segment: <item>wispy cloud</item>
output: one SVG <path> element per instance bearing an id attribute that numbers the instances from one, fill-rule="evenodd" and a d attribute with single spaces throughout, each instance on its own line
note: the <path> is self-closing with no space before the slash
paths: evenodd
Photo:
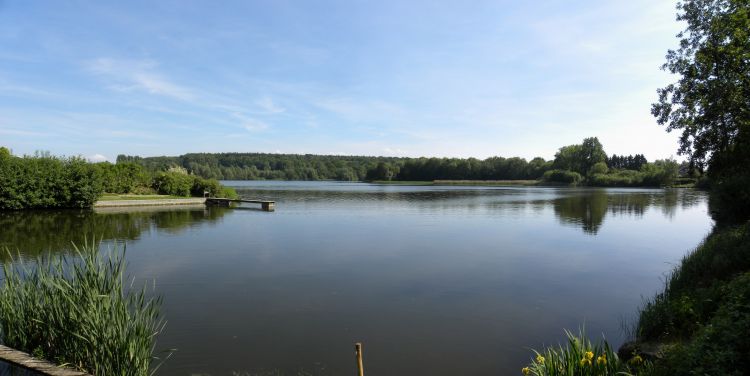
<path id="1" fill-rule="evenodd" d="M 105 156 L 97 153 L 86 157 L 86 158 L 88 161 L 96 163 L 101 162 L 105 162 L 109 159 Z"/>
<path id="2" fill-rule="evenodd" d="M 267 96 L 265 96 L 255 102 L 256 105 L 262 110 L 267 113 L 272 114 L 282 113 L 287 110 L 273 101 L 273 99 Z"/>
<path id="3" fill-rule="evenodd" d="M 87 66 L 90 71 L 110 81 L 109 88 L 120 91 L 127 91 L 138 90 L 147 92 L 151 94 L 164 96 L 186 101 L 194 99 L 194 95 L 192 90 L 172 82 L 157 71 L 158 64 L 152 60 L 118 60 L 110 58 L 101 58 L 88 62 Z"/>

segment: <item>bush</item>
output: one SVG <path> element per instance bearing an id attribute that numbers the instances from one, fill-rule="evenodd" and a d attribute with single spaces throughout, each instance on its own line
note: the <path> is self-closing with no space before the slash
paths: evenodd
<path id="1" fill-rule="evenodd" d="M 691 341 L 677 344 L 667 352 L 665 358 L 656 364 L 653 375 L 744 375 L 746 371 L 750 369 L 750 342 L 747 338 L 750 328 L 750 273 L 745 273 L 723 288 L 723 302 L 709 321 L 697 330 Z"/>
<path id="2" fill-rule="evenodd" d="M 545 172 L 543 176 L 543 180 L 547 182 L 558 183 L 562 183 L 570 185 L 578 185 L 584 178 L 578 173 L 573 171 L 565 170 L 550 170 Z"/>
<path id="3" fill-rule="evenodd" d="M 640 314 L 639 327 L 639 336 L 647 340 L 687 338 L 702 324 L 708 322 L 726 296 L 725 285 L 732 279 L 742 273 L 750 270 L 750 223 L 746 225 L 717 231 L 708 237 L 698 248 L 683 259 L 679 268 L 675 269 L 669 277 L 665 291 L 657 295 L 645 305 Z"/>
<path id="4" fill-rule="evenodd" d="M 608 174 L 595 174 L 589 177 L 588 184 L 593 186 L 610 187 L 629 187 L 642 185 L 643 177 L 640 172 L 632 170 L 615 170 Z"/>
<path id="5" fill-rule="evenodd" d="M 741 223 L 750 217 L 750 173 L 744 172 L 739 172 L 736 174 L 723 176 L 713 180 L 710 188 L 709 207 L 712 218 L 720 225 Z"/>
<path id="6" fill-rule="evenodd" d="M 114 164 L 107 162 L 94 164 L 101 178 L 104 192 L 118 194 L 135 193 L 151 186 L 151 175 L 146 171 L 144 167 L 138 164 L 130 162 L 126 162 Z"/>
<path id="7" fill-rule="evenodd" d="M 21 259 L 3 265 L 5 283 L 0 288 L 0 325 L 2 341 L 6 345 L 61 364 L 68 364 L 95 375 L 148 375 L 152 369 L 153 349 L 156 335 L 163 329 L 164 323 L 159 317 L 160 298 L 147 298 L 145 288 L 137 292 L 126 291 L 123 254 L 116 252 L 103 256 L 94 245 L 88 245 L 80 249 L 76 248 L 79 257 L 71 261 L 60 255 L 45 255 L 28 264 Z"/>
<path id="8" fill-rule="evenodd" d="M 102 191 L 101 179 L 97 173 L 95 167 L 81 158 L 58 158 L 43 154 L 39 154 L 35 156 L 16 157 L 4 152 L 0 158 L 0 210 L 36 208 L 83 208 L 92 206 Z"/>
<path id="9" fill-rule="evenodd" d="M 170 171 L 171 172 L 161 172 L 157 173 L 153 181 L 153 187 L 159 194 L 179 196 L 190 196 L 193 187 L 194 177 L 183 173 Z"/>

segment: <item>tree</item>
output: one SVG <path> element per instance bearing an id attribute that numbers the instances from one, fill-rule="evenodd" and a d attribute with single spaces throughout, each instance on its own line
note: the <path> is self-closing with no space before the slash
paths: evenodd
<path id="1" fill-rule="evenodd" d="M 554 165 L 555 169 L 575 171 L 584 176 L 589 174 L 591 168 L 596 164 L 600 162 L 606 162 L 607 156 L 602 146 L 597 137 L 591 137 L 583 140 L 582 144 L 578 145 L 572 145 L 561 147 L 555 156 Z"/>
<path id="2" fill-rule="evenodd" d="M 679 76 L 678 81 L 658 90 L 659 99 L 652 107 L 652 112 L 660 125 L 666 125 L 667 131 L 681 130 L 678 153 L 689 157 L 692 166 L 700 168 L 708 163 L 708 174 L 715 183 L 714 197 L 720 200 L 713 207 L 738 220 L 750 218 L 750 195 L 746 188 L 750 182 L 750 176 L 745 168 L 750 161 L 750 3 L 746 0 L 687 0 L 678 4 L 678 20 L 687 22 L 687 28 L 678 35 L 680 42 L 678 49 L 668 51 L 663 69 Z M 728 199 L 725 206 L 721 197 Z"/>

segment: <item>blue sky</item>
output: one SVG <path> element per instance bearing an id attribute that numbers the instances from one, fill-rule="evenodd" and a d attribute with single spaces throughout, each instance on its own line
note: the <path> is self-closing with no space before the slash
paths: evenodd
<path id="1" fill-rule="evenodd" d="M 675 2 L 646 0 L 614 1 L 322 1 L 44 1 L 0 0 L 0 142 L 18 155 L 45 149 L 57 155 L 76 155 L 113 160 L 119 154 L 144 155 L 175 155 L 190 152 L 266 152 L 407 156 L 489 157 L 494 155 L 551 158 L 560 146 L 580 142 L 584 137 L 598 136 L 609 154 L 644 153 L 650 160 L 675 155 L 678 135 L 666 133 L 648 112 L 658 89 L 674 79 L 659 69 L 667 49 L 675 47 L 681 25 L 675 21 Z"/>

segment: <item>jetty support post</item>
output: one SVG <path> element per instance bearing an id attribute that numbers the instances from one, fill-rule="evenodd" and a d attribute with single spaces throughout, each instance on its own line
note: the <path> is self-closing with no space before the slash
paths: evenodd
<path id="1" fill-rule="evenodd" d="M 363 370 L 362 347 L 362 343 L 355 343 L 355 353 L 358 370 L 358 376 L 362 376 L 364 375 Z"/>
<path id="2" fill-rule="evenodd" d="M 275 209 L 275 203 L 270 201 L 266 201 L 261 203 L 262 207 L 262 210 L 267 211 L 274 211 Z"/>

